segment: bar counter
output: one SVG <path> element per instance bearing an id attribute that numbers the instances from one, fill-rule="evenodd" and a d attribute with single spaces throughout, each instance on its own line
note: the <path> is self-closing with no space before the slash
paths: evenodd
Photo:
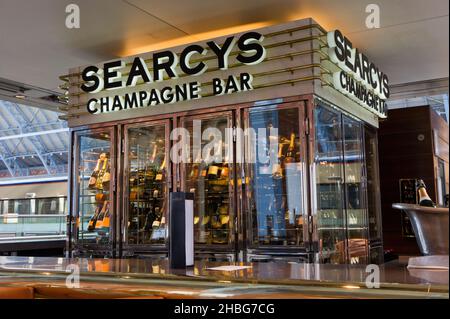
<path id="1" fill-rule="evenodd" d="M 313 264 L 289 262 L 270 262 L 234 263 L 196 261 L 194 267 L 181 270 L 170 269 L 167 258 L 119 259 L 79 259 L 36 257 L 0 257 L 0 299 L 2 289 L 31 289 L 34 298 L 178 298 L 186 299 L 193 298 L 449 298 L 448 290 L 449 276 L 448 270 L 407 269 L 407 261 L 397 261 L 380 265 L 380 288 L 367 288 L 366 279 L 369 274 L 366 270 L 366 265 L 347 265 Z M 80 277 L 79 288 L 70 288 L 65 282 L 74 269 L 79 270 Z M 220 266 L 241 266 L 250 268 L 236 270 L 213 270 L 209 268 Z"/>

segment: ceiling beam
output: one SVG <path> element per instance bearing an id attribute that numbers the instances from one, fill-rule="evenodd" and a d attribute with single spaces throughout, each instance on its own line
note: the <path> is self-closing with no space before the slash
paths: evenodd
<path id="1" fill-rule="evenodd" d="M 41 112 L 41 113 L 46 120 L 47 123 L 50 123 L 51 121 L 51 120 L 48 116 L 46 111 L 45 110 Z M 62 138 L 60 134 L 56 134 L 58 140 L 61 144 L 61 145 L 65 146 L 66 144 L 66 143 Z M 59 119 L 56 123 L 62 128 L 66 126 L 63 125 L 64 122 L 60 120 Z"/>
<path id="2" fill-rule="evenodd" d="M 54 125 L 59 125 L 61 129 L 65 127 L 62 123 L 61 121 L 50 121 L 52 122 L 41 123 L 37 123 L 32 125 L 28 127 L 30 131 L 34 131 L 38 128 L 45 126 Z M 11 131 L 15 131 L 21 129 L 18 127 L 11 127 L 4 129 L 0 129 L 0 133 L 4 134 Z M 54 127 L 51 129 L 55 129 Z M 16 133 L 14 132 L 14 134 L 18 134 Z M 8 136 L 6 135 L 5 135 L 3 136 Z"/>
<path id="3" fill-rule="evenodd" d="M 33 132 L 20 134 L 14 135 L 4 136 L 0 137 L 0 141 L 8 140 L 13 139 L 17 139 L 25 137 L 29 137 L 41 135 L 52 134 L 64 132 L 68 132 L 69 130 L 69 128 L 59 128 L 61 129 L 56 129 L 43 131 Z"/>
<path id="4" fill-rule="evenodd" d="M 4 159 L 8 160 L 12 159 L 21 158 L 27 157 L 36 156 L 36 153 L 21 153 L 23 154 L 18 154 L 7 156 L 9 157 L 4 157 Z M 65 151 L 61 150 L 62 151 L 54 151 L 46 153 L 42 153 L 43 156 L 49 156 L 62 153 L 68 153 L 68 151 L 64 150 Z"/>
<path id="5" fill-rule="evenodd" d="M 0 159 L 4 164 L 8 171 L 12 178 L 15 175 L 12 169 L 7 161 L 3 156 L 4 155 L 0 154 Z"/>
<path id="6" fill-rule="evenodd" d="M 10 149 L 6 142 L 1 140 L 0 141 L 0 146 L 5 154 L 9 156 L 13 155 L 13 153 Z"/>

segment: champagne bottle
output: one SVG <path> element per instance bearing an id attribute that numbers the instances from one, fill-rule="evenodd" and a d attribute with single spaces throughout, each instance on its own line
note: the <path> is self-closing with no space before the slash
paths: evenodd
<path id="1" fill-rule="evenodd" d="M 190 175 L 190 179 L 192 180 L 197 178 L 199 173 L 198 163 L 194 163 L 191 169 Z"/>
<path id="2" fill-rule="evenodd" d="M 161 182 L 163 179 L 166 163 L 166 159 L 164 156 L 164 159 L 159 169 L 159 171 L 156 175 L 155 180 Z"/>
<path id="3" fill-rule="evenodd" d="M 161 218 L 162 216 L 161 211 L 159 207 L 156 207 L 155 210 L 155 218 L 152 224 L 152 227 L 153 229 L 158 228 L 161 224 Z"/>
<path id="4" fill-rule="evenodd" d="M 105 201 L 103 205 L 99 215 L 98 214 L 97 220 L 95 225 L 95 229 L 99 229 L 104 227 L 103 224 L 104 219 L 109 210 L 109 205 L 108 201 Z"/>
<path id="5" fill-rule="evenodd" d="M 272 170 L 272 174 L 274 179 L 279 179 L 283 178 L 283 172 L 281 162 L 282 164 L 282 153 L 283 147 L 284 145 L 280 143 L 279 146 L 278 159 L 278 163 L 274 164 Z"/>
<path id="6" fill-rule="evenodd" d="M 206 163 L 202 162 L 201 167 L 202 167 L 200 175 L 200 177 L 205 178 L 206 178 L 208 169 L 208 167 Z"/>
<path id="7" fill-rule="evenodd" d="M 196 157 L 194 159 L 190 174 L 190 179 L 193 180 L 199 177 L 199 166 L 200 165 L 202 161 L 201 156 L 201 148 L 200 148 L 197 153 Z"/>
<path id="8" fill-rule="evenodd" d="M 224 165 L 221 169 L 220 177 L 223 178 L 228 178 L 229 174 L 229 169 L 227 165 L 229 164 L 224 164 Z"/>
<path id="9" fill-rule="evenodd" d="M 97 173 L 100 169 L 100 167 L 102 160 L 99 158 L 97 161 L 96 165 L 94 169 L 94 172 Z"/>
<path id="10" fill-rule="evenodd" d="M 88 229 L 86 229 L 90 232 L 94 230 L 97 222 L 97 220 L 101 212 L 102 205 L 97 205 L 97 207 L 93 215 L 89 221 L 88 225 Z"/>
<path id="11" fill-rule="evenodd" d="M 422 206 L 432 207 L 436 207 L 434 203 L 429 196 L 427 192 L 425 184 L 423 180 L 419 179 L 416 183 L 416 187 L 419 194 L 419 205 Z"/>
<path id="12" fill-rule="evenodd" d="M 103 228 L 109 228 L 110 226 L 110 221 L 111 217 L 109 209 L 107 209 L 105 215 L 103 219 L 103 223 L 102 224 Z"/>
<path id="13" fill-rule="evenodd" d="M 165 210 L 166 212 L 166 201 L 164 200 L 162 207 L 160 211 L 160 227 L 164 227 L 166 223 Z"/>
<path id="14" fill-rule="evenodd" d="M 286 211 L 285 209 L 285 214 L 284 218 L 286 222 L 287 223 L 291 223 L 289 222 L 290 220 L 291 213 L 289 209 L 287 209 Z"/>
<path id="15" fill-rule="evenodd" d="M 208 169 L 207 178 L 211 180 L 216 179 L 217 179 L 219 170 L 219 166 L 215 163 L 213 162 L 209 167 Z"/>
<path id="16" fill-rule="evenodd" d="M 105 175 L 107 172 L 108 158 L 107 160 L 106 156 L 102 156 L 104 153 L 101 154 L 101 160 L 103 164 L 102 164 L 100 169 L 97 174 L 96 184 L 96 188 L 99 190 L 103 190 L 103 179 Z"/>
<path id="17" fill-rule="evenodd" d="M 158 148 L 156 144 L 155 145 L 153 149 L 152 156 L 151 154 L 149 161 L 150 159 L 150 164 L 153 164 L 156 158 L 157 152 L 157 148 Z"/>
<path id="18" fill-rule="evenodd" d="M 291 135 L 290 142 L 286 155 L 285 159 L 285 163 L 291 163 L 295 162 L 295 133 L 292 133 Z"/>
<path id="19" fill-rule="evenodd" d="M 218 143 L 217 148 L 219 151 L 220 157 L 219 161 L 223 163 L 218 163 L 216 157 L 213 158 L 213 161 L 208 170 L 208 179 L 216 179 L 220 177 L 221 177 L 222 171 L 222 166 L 226 166 L 222 159 L 223 149 L 224 142 L 221 139 Z"/>

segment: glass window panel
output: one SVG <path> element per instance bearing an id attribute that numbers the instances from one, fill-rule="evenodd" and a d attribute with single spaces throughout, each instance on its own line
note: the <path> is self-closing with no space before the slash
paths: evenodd
<path id="1" fill-rule="evenodd" d="M 78 214 L 77 218 L 78 240 L 82 243 L 87 244 L 91 243 L 100 244 L 106 244 L 110 242 L 111 210 L 111 185 L 110 181 L 111 177 L 111 137 L 109 132 L 93 133 L 78 135 L 78 146 L 79 150 L 77 162 L 78 166 L 75 171 L 77 175 L 78 199 Z"/>
<path id="2" fill-rule="evenodd" d="M 164 244 L 167 232 L 167 227 L 166 218 L 168 203 L 168 162 L 165 144 L 166 140 L 165 125 L 153 126 L 133 128 L 129 128 L 127 133 L 128 143 L 128 197 L 129 201 L 127 230 L 127 240 L 129 244 Z"/>
<path id="3" fill-rule="evenodd" d="M 253 139 L 249 134 L 246 166 L 248 211 L 251 215 L 252 234 L 251 239 L 253 245 L 266 246 L 298 246 L 303 244 L 303 233 L 302 176 L 300 156 L 299 127 L 299 108 L 285 109 L 276 109 L 266 110 L 254 109 L 249 111 L 248 126 L 255 134 Z"/>
<path id="4" fill-rule="evenodd" d="M 66 197 L 55 197 L 53 198 L 42 198 L 36 199 L 37 203 L 36 202 L 37 208 L 37 214 L 64 214 L 65 210 Z"/>
<path id="5" fill-rule="evenodd" d="M 344 149 L 345 188 L 346 202 L 347 228 L 348 236 L 348 250 L 350 263 L 357 263 L 366 262 L 367 252 L 367 221 L 364 195 L 363 162 L 362 128 L 359 122 L 353 120 L 343 115 Z"/>
<path id="6" fill-rule="evenodd" d="M 31 204 L 29 199 L 15 199 L 14 202 L 14 213 L 16 214 L 27 215 L 31 214 Z"/>
<path id="7" fill-rule="evenodd" d="M 232 206 L 230 202 L 231 176 L 231 163 L 227 152 L 229 140 L 225 135 L 230 132 L 225 130 L 231 126 L 229 117 L 225 116 L 216 116 L 218 117 L 198 120 L 194 121 L 190 120 L 185 121 L 184 126 L 189 132 L 190 136 L 194 141 L 194 126 L 198 129 L 202 137 L 200 148 L 191 146 L 190 151 L 190 156 L 192 163 L 184 164 L 185 173 L 184 182 L 184 190 L 195 194 L 194 205 L 194 242 L 197 244 L 208 244 L 225 245 L 232 242 L 233 217 L 232 210 Z M 212 134 L 214 132 L 221 134 L 214 138 Z M 219 152 L 213 152 L 214 147 Z M 212 151 L 207 152 L 208 148 Z M 214 156 L 220 154 L 218 157 Z"/>
<path id="8" fill-rule="evenodd" d="M 346 253 L 346 238 L 345 227 L 346 225 L 343 202 L 343 182 L 342 131 L 341 118 L 340 114 L 333 112 L 326 108 L 321 106 L 317 106 L 314 111 L 315 123 L 315 154 L 314 158 L 316 190 L 317 228 L 319 237 L 320 255 L 322 262 L 327 263 L 345 263 Z"/>
<path id="9" fill-rule="evenodd" d="M 5 208 L 6 208 L 6 213 L 10 214 L 14 214 L 15 212 L 15 200 L 9 200 L 7 201 L 8 203 Z"/>

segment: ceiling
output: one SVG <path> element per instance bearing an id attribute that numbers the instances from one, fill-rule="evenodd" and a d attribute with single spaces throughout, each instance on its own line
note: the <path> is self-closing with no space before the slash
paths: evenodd
<path id="1" fill-rule="evenodd" d="M 403 83 L 448 77 L 449 35 L 448 0 L 376 0 L 380 7 L 381 29 L 369 29 L 365 28 L 366 6 L 374 0 L 226 0 L 75 0 L 0 0 L 0 77 L 55 91 L 60 83 L 59 75 L 66 74 L 69 67 L 84 65 L 174 45 L 227 34 L 234 32 L 308 17 L 312 17 L 327 29 L 339 29 L 352 40 L 353 44 L 361 49 L 389 75 L 391 84 Z M 71 3 L 79 4 L 81 14 L 81 29 L 67 29 L 65 25 L 65 6 Z"/>

